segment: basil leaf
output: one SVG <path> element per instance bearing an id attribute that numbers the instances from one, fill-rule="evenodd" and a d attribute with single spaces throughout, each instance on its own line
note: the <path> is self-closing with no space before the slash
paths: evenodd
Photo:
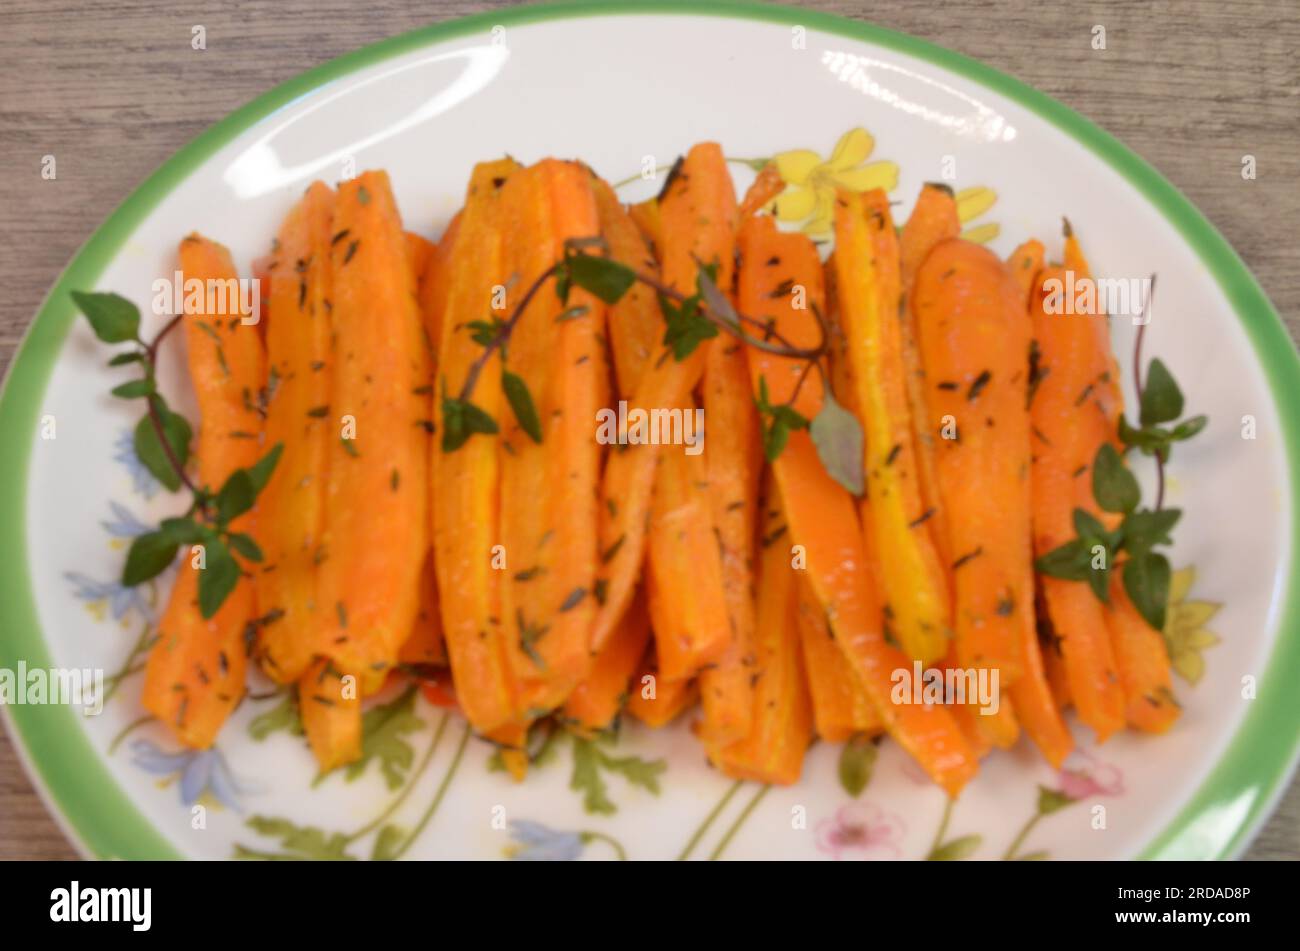
<path id="1" fill-rule="evenodd" d="M 570 258 L 567 263 L 568 275 L 572 283 L 588 291 L 607 304 L 617 303 L 635 281 L 635 274 L 630 268 L 612 259 L 593 255 L 579 254 Z"/>
<path id="2" fill-rule="evenodd" d="M 146 377 L 128 381 L 115 387 L 110 391 L 113 396 L 127 399 L 151 396 L 157 391 L 153 379 Z"/>
<path id="3" fill-rule="evenodd" d="M 128 300 L 114 293 L 84 292 L 74 291 L 70 294 L 74 302 L 88 320 L 97 338 L 104 343 L 118 343 L 138 340 L 140 314 L 135 305 Z"/>
<path id="4" fill-rule="evenodd" d="M 235 533 L 229 535 L 227 539 L 230 546 L 247 561 L 259 563 L 263 560 L 263 552 L 252 537 L 243 533 Z"/>
<path id="5" fill-rule="evenodd" d="M 1178 424 L 1172 431 L 1172 439 L 1176 441 L 1183 441 L 1191 438 L 1200 433 L 1208 423 L 1208 417 L 1204 415 L 1198 415 Z"/>
<path id="6" fill-rule="evenodd" d="M 136 536 L 133 540 L 128 553 L 122 576 L 122 585 L 129 587 L 134 586 L 157 576 L 170 565 L 175 558 L 179 542 L 173 534 L 165 529 Z"/>
<path id="7" fill-rule="evenodd" d="M 1158 631 L 1163 631 L 1165 622 L 1171 575 L 1170 563 L 1163 555 L 1149 551 L 1131 556 L 1124 565 L 1123 574 L 1124 588 L 1134 606 L 1151 627 Z"/>
<path id="8" fill-rule="evenodd" d="M 255 501 L 256 491 L 248 471 L 244 469 L 238 469 L 231 473 L 218 492 L 215 500 L 218 523 L 224 525 L 251 509 Z"/>
<path id="9" fill-rule="evenodd" d="M 265 487 L 274 471 L 283 452 L 283 443 L 277 443 L 256 463 L 246 470 L 251 481 L 255 494 L 259 494 Z"/>
<path id="10" fill-rule="evenodd" d="M 207 543 L 205 553 L 205 567 L 199 572 L 198 589 L 198 597 L 201 614 L 204 619 L 211 619 L 219 609 L 238 582 L 241 572 L 239 566 L 224 543 L 219 539 L 212 539 Z"/>
<path id="11" fill-rule="evenodd" d="M 1099 449 L 1094 459 L 1092 476 L 1094 497 L 1103 510 L 1116 513 L 1126 513 L 1134 509 L 1140 500 L 1140 491 L 1137 480 L 1124 464 L 1119 454 L 1111 444 L 1105 442 Z"/>
<path id="12" fill-rule="evenodd" d="M 1073 514 L 1073 522 L 1076 532 L 1080 538 L 1090 540 L 1103 538 L 1106 534 L 1105 526 L 1094 516 L 1083 508 L 1075 508 Z"/>
<path id="13" fill-rule="evenodd" d="M 1037 558 L 1035 562 L 1035 568 L 1039 573 L 1064 580 L 1081 581 L 1087 580 L 1092 573 L 1090 549 L 1082 539 L 1075 538 Z"/>
<path id="14" fill-rule="evenodd" d="M 537 411 L 526 382 L 517 374 L 503 370 L 501 381 L 502 387 L 514 415 L 520 426 L 535 443 L 540 444 L 543 440 L 541 426 Z"/>
<path id="15" fill-rule="evenodd" d="M 809 426 L 810 434 L 824 468 L 837 482 L 856 496 L 861 496 L 864 489 L 863 456 L 863 431 L 856 417 L 836 402 L 830 393 L 826 391 L 822 408 Z"/>
<path id="16" fill-rule="evenodd" d="M 1126 517 L 1121 528 L 1125 549 L 1134 555 L 1143 553 L 1158 544 L 1171 544 L 1170 532 L 1181 516 L 1181 509 L 1164 509 L 1157 511 L 1144 509 L 1133 512 Z"/>
<path id="17" fill-rule="evenodd" d="M 1156 358 L 1150 362 L 1140 407 L 1140 422 L 1143 426 L 1172 421 L 1182 414 L 1184 402 L 1183 396 L 1172 375 L 1160 359 Z"/>
<path id="18" fill-rule="evenodd" d="M 468 401 L 444 396 L 442 405 L 443 415 L 443 429 L 442 448 L 445 453 L 457 450 L 475 433 L 494 434 L 498 432 L 497 424 L 490 414 Z"/>
<path id="19" fill-rule="evenodd" d="M 143 361 L 143 354 L 137 351 L 131 351 L 118 354 L 109 360 L 107 364 L 110 367 L 115 367 Z"/>
<path id="20" fill-rule="evenodd" d="M 182 485 L 181 478 L 170 462 L 152 420 L 147 413 L 137 424 L 133 436 L 133 446 L 138 459 L 160 483 L 170 491 L 177 491 Z M 192 430 L 185 417 L 169 411 L 161 397 L 153 396 L 154 405 L 159 414 L 163 432 L 179 464 L 183 467 L 188 459 Z"/>

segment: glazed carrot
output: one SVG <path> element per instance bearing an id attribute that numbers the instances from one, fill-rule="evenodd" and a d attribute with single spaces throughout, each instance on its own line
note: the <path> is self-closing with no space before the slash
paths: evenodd
<path id="1" fill-rule="evenodd" d="M 640 283 L 635 283 L 616 304 L 609 306 L 608 333 L 620 398 L 632 399 L 654 353 L 659 349 L 662 332 L 662 319 L 654 291 Z M 659 274 L 659 265 L 646 241 L 610 186 L 603 179 L 593 179 L 592 188 L 599 217 L 600 233 L 607 245 L 609 257 L 630 267 L 655 276 Z"/>
<path id="2" fill-rule="evenodd" d="M 343 676 L 327 659 L 318 660 L 303 673 L 298 684 L 299 708 L 304 731 L 322 774 L 359 759 L 362 749 L 362 719 L 358 687 L 355 678 L 346 683 Z"/>
<path id="3" fill-rule="evenodd" d="M 413 232 L 406 232 L 404 236 L 407 247 L 407 257 L 418 292 L 418 286 L 429 266 L 430 261 L 436 252 L 436 245 L 427 239 Z"/>
<path id="4" fill-rule="evenodd" d="M 655 651 L 653 645 L 632 679 L 631 690 L 626 706 L 628 714 L 651 728 L 663 728 L 696 703 L 698 699 L 698 687 L 694 680 L 666 681 L 659 673 Z"/>
<path id="5" fill-rule="evenodd" d="M 775 162 L 767 162 L 746 191 L 738 211 L 738 224 L 745 219 L 756 215 L 785 189 L 786 185 Z"/>
<path id="6" fill-rule="evenodd" d="M 319 410 L 331 403 L 332 341 L 330 247 L 335 197 L 331 188 L 317 181 L 291 211 L 279 230 L 271 271 L 280 276 L 272 282 L 272 307 L 280 320 L 267 322 L 266 337 L 268 372 L 265 429 L 267 444 L 284 446 L 278 465 L 259 498 L 258 538 L 268 570 L 253 572 L 254 583 L 260 614 L 280 613 L 280 619 L 261 628 L 257 654 L 267 675 L 281 684 L 296 681 L 312 661 L 319 619 L 315 616 L 317 561 L 322 551 L 330 439 L 337 438 L 331 420 Z"/>
<path id="7" fill-rule="evenodd" d="M 642 597 L 637 597 L 624 615 L 619 628 L 594 661 L 590 671 L 568 697 L 563 708 L 563 719 L 569 729 L 583 736 L 589 736 L 610 727 L 629 696 L 629 684 L 645 655 L 650 636 L 648 611 Z"/>
<path id="8" fill-rule="evenodd" d="M 710 758 L 727 776 L 786 785 L 798 782 L 804 756 L 812 737 L 812 708 L 801 655 L 799 623 L 799 579 L 786 546 L 771 542 L 761 554 L 755 644 L 757 680 L 753 698 L 752 728 L 744 738 L 726 747 L 709 747 Z M 767 535 L 784 524 L 784 516 L 779 507 L 775 485 L 771 485 L 764 527 Z"/>
<path id="9" fill-rule="evenodd" d="M 400 649 L 398 656 L 399 663 L 413 665 L 446 665 L 447 658 L 442 632 L 434 558 L 432 548 L 424 557 L 419 586 L 418 611 L 410 634 Z"/>
<path id="10" fill-rule="evenodd" d="M 941 501 L 947 514 L 948 548 L 953 554 L 954 618 L 958 661 L 965 668 L 998 668 L 1002 685 L 1014 684 L 1027 667 L 1025 632 L 1032 622 L 1033 590 L 1032 554 L 1029 542 L 1029 418 L 1025 408 L 1028 328 L 1015 280 L 1003 264 L 985 248 L 951 238 L 937 245 L 918 271 L 913 301 L 930 415 L 926 428 L 940 436 L 936 459 Z"/>
<path id="11" fill-rule="evenodd" d="M 1105 320 L 1096 317 L 1047 313 L 1044 301 L 1054 282 L 1066 282 L 1066 271 L 1049 267 L 1040 274 L 1038 289 L 1032 299 L 1031 315 L 1038 362 L 1030 406 L 1034 437 L 1032 480 L 1034 549 L 1041 556 L 1075 537 L 1072 512 L 1078 507 L 1099 515 L 1091 489 L 1091 465 L 1102 442 L 1115 439 L 1114 377 Z M 1040 580 L 1050 619 L 1065 665 L 1071 699 L 1082 721 L 1095 729 L 1099 743 L 1124 726 L 1124 693 L 1102 606 L 1087 584 L 1045 577 Z"/>
<path id="12" fill-rule="evenodd" d="M 931 529 L 919 483 L 901 332 L 898 245 L 885 192 L 877 190 L 864 195 L 840 191 L 835 208 L 837 310 L 846 329 L 858 392 L 856 401 L 865 429 L 864 468 L 870 502 L 868 527 L 878 550 L 889 555 L 880 559 L 882 590 L 894 622 L 891 627 L 907 654 L 928 664 L 940 659 L 947 650 L 949 628 L 947 578 L 931 538 Z"/>
<path id="13" fill-rule="evenodd" d="M 941 564 L 949 567 L 956 556 L 947 549 L 947 516 L 941 504 L 935 458 L 936 436 L 924 424 L 931 416 L 926 402 L 925 379 L 917 343 L 916 319 L 912 305 L 915 277 L 923 260 L 940 241 L 958 236 L 961 227 L 952 190 L 943 184 L 928 183 L 922 188 L 912 212 L 900 233 L 899 246 L 902 291 L 904 299 L 901 315 L 903 349 L 909 402 L 911 406 L 918 474 L 925 511 L 929 513 L 932 540 Z"/>
<path id="14" fill-rule="evenodd" d="M 1044 265 L 1045 250 L 1043 244 L 1036 239 L 1031 239 L 1018 246 L 1007 260 L 1007 265 L 1011 270 L 1026 302 L 1028 302 L 1033 288 L 1035 278 Z"/>
<path id="15" fill-rule="evenodd" d="M 598 491 L 602 448 L 593 437 L 597 410 L 605 404 L 608 369 L 604 361 L 605 307 L 596 297 L 577 289 L 562 303 L 549 285 L 533 299 L 511 336 L 505 367 L 524 380 L 535 404 L 542 437 L 540 443 L 526 433 L 513 414 L 501 421 L 501 541 L 510 564 L 502 580 L 502 616 L 518 636 L 510 653 L 516 677 L 525 683 L 526 709 L 546 711 L 558 705 L 591 666 L 590 633 L 596 610 L 595 586 L 598 555 Z M 565 240 L 598 236 L 600 225 L 589 171 L 576 164 L 548 159 L 511 177 L 502 188 L 502 206 L 507 218 L 506 267 L 524 289 L 564 254 Z"/>
<path id="16" fill-rule="evenodd" d="M 517 719 L 515 687 L 506 652 L 508 634 L 500 616 L 500 571 L 492 568 L 493 548 L 499 544 L 499 473 L 497 440 L 475 435 L 458 449 L 444 453 L 438 439 L 433 442 L 431 462 L 435 492 L 432 518 L 435 557 L 444 637 L 462 711 L 479 732 L 491 731 Z M 477 165 L 472 174 L 465 206 L 451 255 L 439 354 L 439 388 L 456 395 L 481 348 L 465 329 L 467 324 L 493 314 L 493 287 L 505 284 L 507 276 L 503 259 L 504 220 L 500 210 L 499 180 L 507 180 L 519 167 L 508 159 Z M 485 366 L 482 378 L 489 383 L 474 392 L 474 403 L 497 420 L 505 409 L 499 386 L 500 362 L 495 354 Z M 440 402 L 436 418 L 440 433 L 445 423 Z M 494 314 L 502 320 L 507 316 L 503 310 Z"/>
<path id="17" fill-rule="evenodd" d="M 662 248 L 662 223 L 658 198 L 652 198 L 645 201 L 628 206 L 628 214 L 644 238 L 653 250 Z"/>
<path id="18" fill-rule="evenodd" d="M 799 586 L 799 625 L 803 662 L 808 683 L 817 735 L 830 742 L 841 742 L 860 734 L 874 735 L 884 729 L 861 686 L 855 678 L 848 660 L 834 639 L 823 608 L 805 579 Z"/>
<path id="19" fill-rule="evenodd" d="M 719 264 L 718 286 L 730 287 L 734 240 L 735 196 L 725 159 L 716 143 L 703 143 L 692 148 L 682 161 L 657 204 L 663 236 L 657 245 L 661 253 L 663 280 L 682 294 L 694 294 L 696 289 L 697 261 Z M 592 649 L 602 649 L 632 594 L 632 584 L 643 557 L 636 526 L 646 516 L 644 484 L 663 480 L 664 474 L 654 472 L 661 454 L 658 444 L 618 447 L 631 458 L 613 471 L 638 505 L 619 504 L 618 511 L 602 525 L 601 549 L 606 555 L 607 598 L 598 613 L 592 635 Z M 670 352 L 659 351 L 646 369 L 633 398 L 628 401 L 629 412 L 678 409 L 684 414 L 695 410 L 689 395 L 702 376 L 709 341 L 678 362 Z M 704 600 L 723 600 L 721 589 L 703 594 Z M 669 490 L 672 495 L 683 496 L 688 487 L 678 486 Z"/>
<path id="20" fill-rule="evenodd" d="M 773 467 L 789 529 L 773 539 L 779 528 L 765 534 L 765 540 L 792 555 L 791 544 L 803 546 L 808 581 L 830 622 L 835 639 L 881 723 L 949 794 L 955 796 L 977 770 L 976 758 L 949 711 L 939 706 L 895 705 L 891 699 L 893 670 L 910 666 L 905 654 L 887 644 L 883 634 L 884 618 L 854 498 L 827 473 L 807 432 L 795 431 Z M 817 250 L 804 235 L 778 231 L 768 218 L 760 216 L 742 225 L 739 236 L 741 266 L 737 289 L 741 313 L 774 319 L 780 332 L 798 346 L 816 346 L 819 338 L 814 310 L 825 312 L 825 298 Z M 767 379 L 771 401 L 788 401 L 798 379 L 796 362 L 750 349 L 751 377 Z M 822 381 L 812 372 L 799 390 L 794 408 L 808 418 L 815 417 L 823 401 Z M 771 296 L 773 276 L 763 271 L 779 271 L 775 281 L 789 280 L 804 287 L 806 309 L 796 309 L 791 295 Z"/>
<path id="21" fill-rule="evenodd" d="M 241 323 L 239 299 L 229 293 L 238 277 L 227 249 L 194 234 L 180 242 L 180 268 L 185 280 L 201 280 L 206 290 L 200 311 L 188 310 L 184 321 L 190 374 L 197 398 L 199 417 L 197 444 L 198 482 L 216 491 L 234 469 L 252 466 L 264 452 L 258 443 L 262 424 L 254 406 L 244 399 L 246 393 L 256 393 L 265 380 L 263 346 L 256 325 Z M 252 582 L 241 579 L 212 618 L 204 620 L 197 605 L 198 555 L 187 550 L 159 626 L 158 640 L 148 656 L 142 702 L 147 710 L 163 722 L 179 742 L 191 748 L 207 748 L 244 693 L 246 662 L 245 627 L 255 614 Z M 231 524 L 233 531 L 249 531 L 256 515 L 250 511 Z"/>
<path id="22" fill-rule="evenodd" d="M 450 264 L 454 245 L 459 229 L 461 214 L 457 213 L 429 256 L 419 281 L 418 292 L 421 311 L 430 344 L 436 355 L 441 339 L 442 316 L 445 309 L 450 276 Z"/>
<path id="23" fill-rule="evenodd" d="M 1179 717 L 1181 709 L 1173 693 L 1170 662 L 1163 637 L 1139 614 L 1124 590 L 1120 575 L 1117 571 L 1111 581 L 1110 600 L 1106 613 L 1125 699 L 1126 719 L 1129 724 L 1145 732 L 1162 733 L 1167 731 Z"/>
<path id="24" fill-rule="evenodd" d="M 318 603 L 324 622 L 318 636 L 318 652 L 332 658 L 340 669 L 356 672 L 366 696 L 379 687 L 410 632 L 418 609 L 420 571 L 428 544 L 428 432 L 419 424 L 429 416 L 429 364 L 404 233 L 385 172 L 368 172 L 340 186 L 335 211 L 335 231 L 346 236 L 332 243 L 334 350 L 331 403 L 311 411 L 340 429 L 330 435 L 324 542 L 318 578 Z"/>
<path id="25" fill-rule="evenodd" d="M 707 742 L 724 745 L 749 734 L 753 701 L 753 663 L 755 628 L 754 602 L 759 476 L 763 462 L 758 418 L 750 388 L 746 349 L 739 341 L 729 338 L 716 340 L 709 348 L 703 382 L 704 418 L 710 422 L 704 452 L 714 532 L 721 553 L 723 590 L 730 626 L 730 642 L 716 664 L 699 675 L 703 720 L 700 736 Z"/>
<path id="26" fill-rule="evenodd" d="M 704 666 L 718 661 L 732 641 L 722 583 L 722 565 L 718 542 L 713 531 L 708 497 L 699 488 L 707 482 L 704 458 L 675 451 L 664 453 L 658 474 L 651 517 L 649 548 L 648 595 L 661 681 L 672 682 L 688 679 Z"/>

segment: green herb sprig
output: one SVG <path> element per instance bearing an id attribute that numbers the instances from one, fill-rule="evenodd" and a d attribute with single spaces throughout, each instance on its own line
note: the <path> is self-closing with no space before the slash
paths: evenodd
<path id="1" fill-rule="evenodd" d="M 1167 557 L 1156 548 L 1172 544 L 1171 531 L 1181 517 L 1181 509 L 1164 507 L 1165 467 L 1174 444 L 1191 438 L 1203 430 L 1209 419 L 1202 414 L 1165 428 L 1183 414 L 1184 398 L 1172 374 L 1158 358 L 1151 361 L 1144 378 L 1141 372 L 1142 348 L 1146 321 L 1140 324 L 1135 345 L 1134 378 L 1139 399 L 1139 426 L 1134 427 L 1121 415 L 1118 432 L 1127 453 L 1131 448 L 1156 459 L 1157 490 L 1154 508 L 1140 508 L 1141 492 L 1136 478 L 1126 466 L 1122 455 L 1108 442 L 1099 448 L 1092 463 L 1092 491 L 1100 510 L 1124 516 L 1118 527 L 1108 531 L 1100 520 L 1080 507 L 1072 512 L 1076 537 L 1036 559 L 1036 570 L 1051 577 L 1088 583 L 1099 600 L 1108 604 L 1111 571 L 1120 568 L 1125 592 L 1141 616 L 1158 632 L 1164 629 L 1172 568 Z"/>
<path id="2" fill-rule="evenodd" d="M 656 291 L 666 326 L 662 340 L 667 355 L 680 362 L 688 358 L 703 343 L 724 330 L 743 343 L 778 356 L 805 361 L 807 365 L 788 403 L 771 405 L 765 380 L 760 380 L 760 392 L 756 402 L 763 425 L 765 455 L 772 461 L 783 451 L 791 431 L 807 428 L 828 473 L 857 496 L 863 492 L 862 450 L 863 434 L 857 419 L 833 399 L 823 359 L 829 350 L 826 326 L 821 314 L 812 308 L 822 332 L 821 344 L 814 348 L 797 347 L 766 322 L 738 313 L 716 283 L 717 264 L 697 261 L 696 292 L 688 295 L 652 276 L 591 250 L 606 251 L 605 241 L 599 236 L 566 240 L 562 258 L 537 277 L 506 320 L 476 321 L 470 323 L 471 337 L 484 348 L 471 365 L 461 389 L 452 397 L 443 380 L 443 452 L 456 451 L 475 433 L 493 435 L 499 430 L 493 417 L 470 400 L 476 384 L 491 355 L 499 349 L 504 358 L 509 339 L 526 309 L 546 283 L 553 279 L 557 296 L 566 307 L 573 288 L 580 287 L 608 305 L 615 304 L 637 283 Z M 535 405 L 523 379 L 503 370 L 502 386 L 518 424 L 538 443 L 542 442 Z M 816 419 L 809 421 L 794 409 L 794 400 L 805 377 L 815 366 L 825 383 L 823 406 Z M 576 319 L 586 312 L 581 306 L 564 311 L 557 320 Z M 762 336 L 750 332 L 747 327 L 755 328 Z"/>
<path id="3" fill-rule="evenodd" d="M 145 399 L 147 411 L 134 428 L 133 445 L 138 459 L 162 485 L 172 492 L 185 488 L 191 494 L 191 504 L 182 516 L 164 519 L 157 530 L 139 535 L 132 541 L 123 570 L 122 584 L 131 588 L 158 575 L 174 561 L 180 545 L 204 545 L 204 567 L 199 576 L 198 595 L 200 611 L 205 620 L 215 614 L 244 573 L 235 555 L 250 563 L 262 562 L 263 554 L 251 535 L 230 530 L 231 522 L 252 508 L 278 462 L 283 448 L 279 443 L 252 466 L 234 470 L 217 490 L 195 484 L 186 471 L 193 431 L 188 421 L 170 408 L 157 386 L 156 376 L 159 346 L 184 316 L 175 314 L 150 342 L 140 337 L 140 313 L 134 304 L 117 294 L 73 291 L 71 296 L 101 343 L 133 345 L 107 361 L 110 367 L 138 365 L 143 375 L 113 388 L 112 395 L 125 399 Z"/>

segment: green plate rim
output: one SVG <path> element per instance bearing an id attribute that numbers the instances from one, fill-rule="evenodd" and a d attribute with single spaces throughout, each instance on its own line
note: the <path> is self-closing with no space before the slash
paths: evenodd
<path id="1" fill-rule="evenodd" d="M 35 431 L 47 383 L 75 315 L 68 291 L 92 287 L 144 218 L 184 179 L 223 146 L 277 110 L 331 82 L 406 52 L 504 25 L 631 14 L 679 14 L 753 20 L 792 25 L 866 41 L 947 69 L 1010 99 L 1061 130 L 1116 170 L 1150 202 L 1198 254 L 1243 324 L 1268 381 L 1285 439 L 1291 513 L 1291 571 L 1277 639 L 1249 711 L 1209 776 L 1139 857 L 1230 858 L 1240 854 L 1279 796 L 1300 755 L 1300 726 L 1287 702 L 1287 687 L 1300 679 L 1300 468 L 1300 357 L 1270 301 L 1231 246 L 1178 189 L 1123 144 L 1069 108 L 1020 81 L 965 56 L 911 36 L 826 13 L 736 0 L 708 3 L 691 0 L 573 0 L 478 14 L 421 28 L 356 50 L 298 75 L 233 112 L 187 144 L 138 187 L 88 239 L 47 295 L 12 361 L 0 397 L 0 445 L 15 447 L 14 456 L 0 471 L 0 497 L 13 517 L 2 520 L 0 543 L 9 569 L 0 574 L 0 666 L 51 666 L 36 612 L 26 549 L 26 487 Z M 21 758 L 70 839 L 87 856 L 179 859 L 179 853 L 117 785 L 69 707 L 0 706 L 0 711 Z M 1194 828 L 1199 815 L 1245 801 L 1248 805 L 1232 826 L 1202 833 Z"/>

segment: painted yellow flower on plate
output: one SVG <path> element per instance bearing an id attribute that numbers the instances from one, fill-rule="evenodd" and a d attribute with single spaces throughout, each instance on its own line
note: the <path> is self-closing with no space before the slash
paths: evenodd
<path id="1" fill-rule="evenodd" d="M 875 140 L 864 128 L 854 128 L 841 137 L 826 160 L 812 150 L 792 150 L 777 154 L 772 159 L 788 188 L 774 201 L 773 210 L 779 220 L 791 223 L 802 222 L 801 231 L 812 236 L 824 236 L 832 231 L 834 194 L 839 187 L 859 193 L 879 187 L 889 192 L 898 186 L 899 166 L 891 161 L 866 162 L 874 148 Z"/>
<path id="2" fill-rule="evenodd" d="M 1173 669 L 1189 683 L 1195 685 L 1205 673 L 1205 661 L 1200 652 L 1219 643 L 1221 639 L 1205 627 L 1221 608 L 1221 603 L 1187 599 L 1196 577 L 1195 566 L 1189 566 L 1172 573 L 1166 622 L 1163 632 Z"/>

